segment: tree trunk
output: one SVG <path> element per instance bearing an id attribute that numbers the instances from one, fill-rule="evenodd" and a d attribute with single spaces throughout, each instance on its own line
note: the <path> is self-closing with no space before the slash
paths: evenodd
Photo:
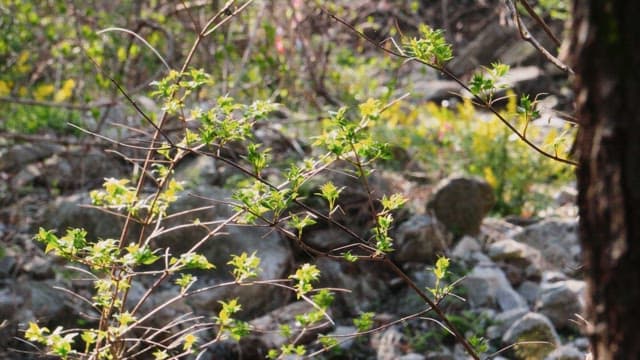
<path id="1" fill-rule="evenodd" d="M 584 255 L 585 273 L 587 280 L 587 319 L 590 323 L 588 330 L 595 359 L 640 359 L 640 52 L 640 0 L 574 0 L 574 13 L 572 41 L 573 66 L 576 73 L 576 101 L 580 130 L 577 141 L 579 168 L 577 172 L 579 194 L 580 234 Z"/>

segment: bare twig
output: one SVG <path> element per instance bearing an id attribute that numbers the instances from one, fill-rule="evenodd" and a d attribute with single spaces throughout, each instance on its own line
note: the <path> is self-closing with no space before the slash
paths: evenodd
<path id="1" fill-rule="evenodd" d="M 522 39 L 530 43 L 549 61 L 561 70 L 570 74 L 574 74 L 573 70 L 559 59 L 553 55 L 543 46 L 539 42 L 531 33 L 520 17 L 513 1 L 514 0 L 506 0 L 505 3 L 517 26 L 520 35 Z"/>
<path id="2" fill-rule="evenodd" d="M 526 0 L 518 0 L 523 6 L 529 15 L 542 27 L 545 32 L 553 41 L 558 47 L 561 46 L 561 43 L 550 28 L 546 23 L 535 11 Z"/>

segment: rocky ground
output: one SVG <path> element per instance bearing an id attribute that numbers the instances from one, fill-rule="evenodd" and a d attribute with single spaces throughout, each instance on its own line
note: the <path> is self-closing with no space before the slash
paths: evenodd
<path id="1" fill-rule="evenodd" d="M 370 181 L 378 191 L 401 191 L 408 195 L 418 194 L 401 214 L 392 235 L 396 240 L 393 258 L 421 288 L 433 286 L 434 278 L 429 269 L 438 254 L 451 257 L 455 279 L 462 279 L 453 290 L 458 296 L 442 303 L 468 335 L 475 333 L 488 339 L 494 351 L 521 341 L 546 341 L 542 344 L 514 346 L 500 355 L 508 358 L 531 359 L 583 359 L 588 349 L 578 316 L 584 309 L 584 285 L 580 272 L 580 248 L 576 234 L 575 191 L 569 188 L 558 192 L 554 211 L 546 218 L 520 223 L 486 216 L 494 201 L 491 187 L 480 179 L 454 177 L 429 185 L 410 182 L 393 173 L 382 172 Z M 35 144 L 12 147 L 12 151 L 45 155 L 34 160 L 33 189 L 3 207 L 0 225 L 3 252 L 0 261 L 0 315 L 3 322 L 1 348 L 31 350 L 13 337 L 21 335 L 26 322 L 36 320 L 43 324 L 75 326 L 82 322 L 81 303 L 53 287 L 65 287 L 87 296 L 91 289 L 60 262 L 48 255 L 31 239 L 38 227 L 52 228 L 83 227 L 96 237 L 109 237 L 119 234 L 121 220 L 81 206 L 89 203 L 87 192 L 82 190 L 52 198 L 46 187 L 39 186 L 35 179 L 45 178 L 46 171 L 58 172 L 73 165 L 66 160 L 71 148 L 62 153 L 56 148 L 47 154 Z M 274 232 L 249 227 L 230 227 L 224 236 L 208 243 L 201 252 L 213 263 L 225 264 L 230 254 L 256 251 L 262 259 L 262 279 L 285 278 L 295 266 L 312 260 L 322 271 L 322 284 L 352 290 L 349 294 L 338 294 L 333 313 L 337 324 L 316 330 L 328 334 L 347 334 L 356 331 L 350 319 L 364 311 L 376 311 L 375 324 L 381 326 L 424 309 L 425 305 L 406 285 L 378 264 L 362 262 L 353 264 L 320 258 L 312 259 L 291 242 Z M 435 324 L 425 320 L 415 319 L 388 327 L 378 333 L 343 343 L 341 355 L 353 358 L 403 359 L 465 359 L 462 349 Z M 153 318 L 152 325 L 160 325 L 184 313 L 215 314 L 202 309 L 216 309 L 219 300 L 240 297 L 244 308 L 242 316 L 257 328 L 267 329 L 283 322 L 293 322 L 292 315 L 309 311 L 309 305 L 276 288 L 229 287 L 217 292 L 204 294 L 170 306 Z M 178 211 L 210 205 L 209 201 L 193 194 L 221 200 L 229 199 L 229 191 L 220 186 L 218 175 L 225 171 L 208 158 L 193 158 L 177 172 L 177 177 L 190 185 L 171 211 Z M 282 345 L 284 338 L 270 334 L 243 340 L 240 347 L 221 344 L 211 348 L 210 359 L 235 358 L 239 354 L 259 354 L 264 350 Z M 331 249 L 350 241 L 331 227 L 317 226 L 306 234 L 306 242 L 320 249 Z M 178 251 L 203 235 L 199 228 L 186 228 L 162 239 L 162 243 Z M 178 221 L 223 219 L 231 213 L 225 206 L 215 206 Z M 99 170 L 102 177 L 124 174 L 122 164 L 102 152 L 94 152 L 101 164 L 114 163 Z M 347 187 L 341 198 L 346 202 L 361 203 L 363 194 L 344 178 L 337 176 L 332 181 Z M 229 269 L 219 265 L 217 270 L 202 274 L 203 285 L 230 280 Z M 148 305 L 148 309 L 175 295 L 178 289 L 162 287 Z M 367 223 L 356 216 L 343 219 L 353 230 L 363 231 Z M 144 293 L 146 283 L 142 281 L 133 285 L 130 300 L 134 301 Z M 27 170 L 21 169 L 12 179 L 24 179 L 21 174 Z M 10 358 L 21 358 L 17 353 L 11 353 Z"/>

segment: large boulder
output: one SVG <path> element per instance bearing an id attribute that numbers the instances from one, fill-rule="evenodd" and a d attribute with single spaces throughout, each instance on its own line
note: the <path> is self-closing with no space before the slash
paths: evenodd
<path id="1" fill-rule="evenodd" d="M 492 187 L 485 181 L 480 179 L 463 177 L 453 177 L 444 180 L 438 185 L 431 200 L 427 205 L 427 209 L 433 212 L 439 221 L 443 223 L 455 236 L 467 235 L 475 235 L 479 234 L 482 221 L 495 203 L 495 196 Z"/>

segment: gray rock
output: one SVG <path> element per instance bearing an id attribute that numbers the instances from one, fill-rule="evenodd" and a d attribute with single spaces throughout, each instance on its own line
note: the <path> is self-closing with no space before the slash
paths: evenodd
<path id="1" fill-rule="evenodd" d="M 36 164 L 28 164 L 21 168 L 11 180 L 11 188 L 20 190 L 27 187 L 33 183 L 36 179 L 42 175 L 41 167 Z"/>
<path id="2" fill-rule="evenodd" d="M 473 253 L 481 251 L 481 246 L 475 238 L 469 236 L 465 236 L 458 241 L 451 253 L 451 255 L 454 259 L 467 260 L 471 259 Z"/>
<path id="3" fill-rule="evenodd" d="M 346 338 L 342 336 L 358 333 L 357 327 L 351 326 L 338 325 L 335 329 L 326 335 L 329 337 L 338 336 L 339 343 L 337 347 L 343 350 L 349 350 L 352 346 L 354 342 L 355 338 Z"/>
<path id="4" fill-rule="evenodd" d="M 495 202 L 495 198 L 492 187 L 485 181 L 480 179 L 460 177 L 454 177 L 443 180 L 437 187 L 434 193 L 432 200 L 428 203 L 427 208 L 433 211 L 438 220 L 444 224 L 449 231 L 456 235 L 478 235 L 482 221 L 485 216 L 493 206 Z"/>
<path id="5" fill-rule="evenodd" d="M 253 334 L 249 337 L 256 339 L 267 348 L 279 348 L 289 340 L 283 336 L 279 330 L 280 325 L 289 325 L 294 334 L 301 329 L 296 320 L 296 316 L 316 311 L 315 307 L 305 301 L 298 301 L 276 309 L 261 317 L 251 320 L 250 323 L 254 328 L 262 330 L 260 333 Z M 324 322 L 324 326 L 318 326 L 308 329 L 304 336 L 300 338 L 298 343 L 303 344 L 313 339 L 320 333 L 327 331 L 330 327 L 330 323 Z"/>
<path id="6" fill-rule="evenodd" d="M 43 280 L 41 279 L 54 278 L 54 273 L 52 268 L 50 259 L 45 258 L 38 256 L 34 256 L 28 260 L 22 267 L 22 270 L 30 274 L 33 278 Z"/>
<path id="7" fill-rule="evenodd" d="M 118 158 L 108 155 L 103 152 L 94 149 L 87 151 L 81 148 L 71 148 L 51 155 L 39 163 L 32 163 L 22 167 L 11 181 L 11 186 L 17 189 L 36 184 L 42 184 L 51 189 L 68 189 L 80 187 L 92 182 L 111 177 L 119 177 L 124 174 L 126 168 L 123 162 Z M 93 186 L 98 184 L 89 184 Z"/>
<path id="8" fill-rule="evenodd" d="M 42 141 L 43 142 L 35 142 L 17 145 L 12 147 L 7 151 L 3 153 L 0 153 L 0 171 L 13 170 L 24 167 L 26 165 L 46 158 L 64 149 L 62 146 Z"/>
<path id="9" fill-rule="evenodd" d="M 440 349 L 431 351 L 428 351 L 426 355 L 426 360 L 456 360 L 456 359 L 453 353 L 449 348 L 445 347 L 441 347 Z"/>
<path id="10" fill-rule="evenodd" d="M 530 312 L 525 315 L 514 323 L 503 336 L 502 341 L 505 346 L 512 345 L 519 342 L 532 341 L 543 341 L 550 344 L 525 344 L 515 345 L 513 348 L 514 357 L 518 359 L 542 359 L 554 350 L 560 344 L 560 340 L 550 320 L 545 316 L 541 314 Z"/>
<path id="11" fill-rule="evenodd" d="M 9 274 L 10 275 L 14 273 L 17 262 L 16 257 L 11 255 L 3 255 L 5 256 L 0 256 L 0 279 L 3 279 L 9 277 Z M 1 247 L 0 249 L 0 253 L 2 251 Z"/>
<path id="12" fill-rule="evenodd" d="M 543 272 L 541 282 L 546 284 L 558 282 L 567 280 L 569 278 L 563 273 L 558 271 L 550 270 L 551 271 L 547 271 Z"/>
<path id="13" fill-rule="evenodd" d="M 71 327 L 78 326 L 76 316 L 69 316 L 72 314 L 77 314 L 74 309 L 79 301 L 62 291 L 55 289 L 54 286 L 65 287 L 63 284 L 50 280 L 45 281 L 33 281 L 16 283 L 15 290 L 11 295 L 20 300 L 19 307 L 14 309 L 14 313 L 12 317 L 17 321 L 23 323 L 30 321 L 37 321 L 43 324 L 55 324 L 56 326 Z M 11 306 L 6 309 L 11 312 Z"/>
<path id="14" fill-rule="evenodd" d="M 206 156 L 198 156 L 194 159 L 186 159 L 179 164 L 175 172 L 175 176 L 176 180 L 183 182 L 187 188 L 196 187 L 202 185 L 216 185 L 221 181 L 220 176 L 221 175 L 217 168 L 216 160 L 214 158 Z"/>
<path id="15" fill-rule="evenodd" d="M 489 217 L 484 219 L 481 225 L 481 238 L 488 244 L 501 240 L 512 238 L 513 235 L 518 233 L 522 231 L 522 227 L 518 226 L 504 220 L 505 219 Z"/>
<path id="16" fill-rule="evenodd" d="M 589 339 L 585 337 L 579 337 L 577 338 L 570 343 L 579 350 L 586 353 L 589 349 L 590 345 Z"/>
<path id="17" fill-rule="evenodd" d="M 568 204 L 572 205 L 576 203 L 577 199 L 577 190 L 575 186 L 565 186 L 558 191 L 554 196 L 554 200 L 558 206 L 563 206 Z"/>
<path id="18" fill-rule="evenodd" d="M 403 334 L 395 327 L 390 327 L 383 333 L 380 339 L 377 350 L 377 360 L 395 360 L 403 355 L 402 346 L 404 344 L 406 344 L 406 340 Z"/>
<path id="19" fill-rule="evenodd" d="M 395 233 L 395 244 L 396 250 L 393 254 L 394 259 L 400 262 L 431 262 L 436 259 L 438 254 L 443 254 L 451 244 L 452 240 L 443 225 L 434 218 L 426 215 L 415 215 L 407 221 L 401 224 Z"/>
<path id="20" fill-rule="evenodd" d="M 526 279 L 533 280 L 539 280 L 541 276 L 541 272 L 544 264 L 540 251 L 530 246 L 511 239 L 504 239 L 496 242 L 490 245 L 487 252 L 489 257 L 501 266 L 505 272 L 509 280 L 513 286 L 517 286 Z"/>
<path id="21" fill-rule="evenodd" d="M 498 306 L 503 311 L 519 308 L 526 307 L 527 303 L 511 286 L 503 272 L 494 264 L 477 264 L 462 282 L 462 284 L 467 290 L 467 294 L 468 300 L 472 308 L 485 307 L 494 307 Z"/>
<path id="22" fill-rule="evenodd" d="M 118 238 L 124 222 L 121 218 L 109 215 L 99 210 L 90 208 L 82 207 L 92 204 L 88 193 L 82 193 L 64 197 L 60 197 L 50 204 L 45 211 L 43 218 L 44 222 L 41 226 L 46 229 L 57 229 L 58 235 L 64 234 L 65 229 L 72 228 L 83 228 L 88 231 L 89 238 Z M 37 227 L 32 231 L 37 233 Z"/>
<path id="23" fill-rule="evenodd" d="M 315 263 L 322 274 L 319 281 L 318 286 L 322 286 L 338 288 L 349 289 L 349 293 L 339 292 L 335 293 L 336 304 L 342 310 L 352 314 L 367 311 L 389 291 L 389 285 L 379 264 L 360 261 L 355 263 L 351 263 L 324 258 L 318 258 Z"/>
<path id="24" fill-rule="evenodd" d="M 408 353 L 406 354 L 401 356 L 396 359 L 401 360 L 425 360 L 426 358 L 425 356 L 420 354 L 414 353 Z"/>
<path id="25" fill-rule="evenodd" d="M 492 318 L 496 324 L 487 328 L 487 336 L 491 339 L 496 339 L 501 338 L 505 333 L 516 321 L 520 319 L 530 311 L 527 307 L 521 307 L 505 311 L 499 314 Z"/>
<path id="26" fill-rule="evenodd" d="M 24 305 L 24 298 L 18 294 L 12 291 L 8 288 L 2 288 L 0 291 L 0 323 L 6 319 L 13 319 L 16 312 L 18 308 Z"/>
<path id="27" fill-rule="evenodd" d="M 149 296 L 139 309 L 139 316 L 143 316 L 152 311 L 157 311 L 149 319 L 145 321 L 144 326 L 148 326 L 156 328 L 164 328 L 169 333 L 174 333 L 186 326 L 194 324 L 186 321 L 182 326 L 168 327 L 166 326 L 182 316 L 195 312 L 187 303 L 185 299 L 180 299 L 176 300 L 180 295 L 178 287 L 172 287 L 164 289 L 158 289 Z M 131 308 L 136 305 L 148 289 L 148 285 L 146 286 L 137 281 L 133 281 L 131 285 L 127 299 L 127 305 Z"/>
<path id="28" fill-rule="evenodd" d="M 586 355 L 573 346 L 571 345 L 564 345 L 559 347 L 546 356 L 544 360 L 584 360 Z"/>
<path id="29" fill-rule="evenodd" d="M 319 250 L 328 251 L 351 243 L 353 239 L 339 229 L 331 228 L 327 229 L 323 228 L 321 229 L 313 229 L 308 231 L 304 238 L 305 243 Z"/>
<path id="30" fill-rule="evenodd" d="M 570 320 L 575 318 L 575 314 L 583 315 L 585 308 L 585 301 L 584 299 L 585 285 L 584 281 L 576 280 L 568 280 L 551 283 L 544 283 L 541 285 L 539 299 L 536 306 L 537 311 L 549 318 L 556 328 L 561 329 L 571 326 L 575 327 L 577 325 Z"/>
<path id="31" fill-rule="evenodd" d="M 528 226 L 518 233 L 513 236 L 515 240 L 529 245 L 539 250 L 546 262 L 550 264 L 556 269 L 560 270 L 567 274 L 573 274 L 581 267 L 581 260 L 580 255 L 581 251 L 577 235 L 577 219 L 566 220 L 552 219 Z"/>
<path id="32" fill-rule="evenodd" d="M 231 268 L 227 263 L 233 255 L 239 255 L 244 252 L 248 254 L 256 253 L 261 259 L 258 280 L 272 280 L 286 277 L 293 262 L 291 249 L 287 241 L 276 232 L 264 228 L 241 226 L 226 226 L 218 236 L 208 238 L 198 252 L 203 255 L 218 268 L 198 275 L 204 280 L 195 287 L 212 285 L 231 280 Z M 247 316 L 261 314 L 284 304 L 287 298 L 282 289 L 270 286 L 229 286 L 220 288 L 190 298 L 187 303 L 196 309 L 218 309 L 219 301 L 237 297 L 243 305 L 243 314 Z M 161 247 L 169 247 L 173 253 L 186 251 L 197 242 L 205 238 L 208 231 L 197 225 L 163 235 L 156 244 Z M 215 207 L 177 218 L 167 222 L 166 227 L 192 223 L 198 218 L 201 223 L 226 219 L 232 215 L 232 210 L 225 206 L 216 205 Z M 182 196 L 171 209 L 176 212 L 211 206 L 213 202 L 192 196 Z M 221 189 L 203 185 L 192 192 L 201 196 L 218 200 L 228 200 L 231 194 Z"/>
<path id="33" fill-rule="evenodd" d="M 537 300 L 539 295 L 540 287 L 538 283 L 530 281 L 523 281 L 517 289 L 517 292 L 526 300 L 530 307 L 534 306 Z"/>

